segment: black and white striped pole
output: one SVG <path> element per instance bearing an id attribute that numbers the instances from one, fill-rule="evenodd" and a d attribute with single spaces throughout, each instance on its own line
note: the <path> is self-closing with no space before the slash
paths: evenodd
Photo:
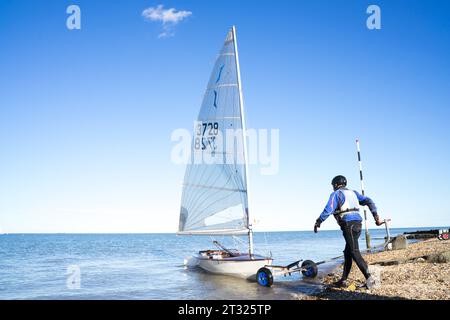
<path id="1" fill-rule="evenodd" d="M 364 186 L 363 176 L 362 169 L 362 165 L 360 151 L 359 139 L 357 139 L 356 142 L 357 149 L 358 163 L 359 161 L 360 177 L 361 189 L 362 195 L 365 195 Z M 367 212 L 366 208 L 364 208 L 364 212 L 365 230 L 366 246 L 368 250 L 371 247 L 370 242 L 370 235 L 368 230 L 367 221 Z"/>

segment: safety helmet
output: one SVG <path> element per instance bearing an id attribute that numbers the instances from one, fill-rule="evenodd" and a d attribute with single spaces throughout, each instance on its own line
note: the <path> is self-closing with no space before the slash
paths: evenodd
<path id="1" fill-rule="evenodd" d="M 340 187 L 346 187 L 347 185 L 347 180 L 344 176 L 340 175 L 337 176 L 333 178 L 331 183 L 333 187 L 334 190 L 336 190 Z"/>

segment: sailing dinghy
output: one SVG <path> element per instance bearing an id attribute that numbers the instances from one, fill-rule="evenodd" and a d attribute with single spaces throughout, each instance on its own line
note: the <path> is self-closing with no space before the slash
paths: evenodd
<path id="1" fill-rule="evenodd" d="M 253 248 L 253 235 L 249 217 L 247 159 L 244 111 L 236 35 L 236 30 L 234 26 L 228 32 L 222 48 L 217 57 L 203 100 L 197 120 L 191 149 L 194 161 L 187 165 L 183 185 L 178 235 L 236 236 L 241 235 L 248 235 L 248 252 L 242 252 L 226 248 L 216 241 L 213 243 L 219 248 L 211 250 L 204 250 L 194 254 L 190 262 L 212 273 L 236 276 L 246 278 L 254 277 L 259 269 L 272 264 L 272 258 L 255 254 Z"/>

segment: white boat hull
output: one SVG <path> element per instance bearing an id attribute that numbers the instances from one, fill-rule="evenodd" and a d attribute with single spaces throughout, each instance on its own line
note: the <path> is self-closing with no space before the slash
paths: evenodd
<path id="1" fill-rule="evenodd" d="M 264 266 L 272 264 L 272 259 L 258 255 L 252 255 L 251 259 L 248 254 L 240 254 L 234 257 L 223 257 L 216 255 L 205 255 L 200 252 L 200 253 L 193 255 L 191 263 L 193 262 L 195 265 L 211 273 L 226 275 L 248 279 L 254 279 L 258 270 Z"/>

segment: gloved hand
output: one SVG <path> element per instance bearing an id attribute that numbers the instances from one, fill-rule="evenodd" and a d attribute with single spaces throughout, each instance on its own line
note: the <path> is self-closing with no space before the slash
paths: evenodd
<path id="1" fill-rule="evenodd" d="M 384 222 L 380 220 L 379 216 L 378 215 L 377 213 L 375 216 L 374 214 L 375 223 L 377 226 L 381 226 Z"/>
<path id="2" fill-rule="evenodd" d="M 315 223 L 314 228 L 314 232 L 316 233 L 319 231 L 316 229 L 320 228 L 320 226 L 322 222 L 320 219 L 321 218 L 318 218 Z"/>

